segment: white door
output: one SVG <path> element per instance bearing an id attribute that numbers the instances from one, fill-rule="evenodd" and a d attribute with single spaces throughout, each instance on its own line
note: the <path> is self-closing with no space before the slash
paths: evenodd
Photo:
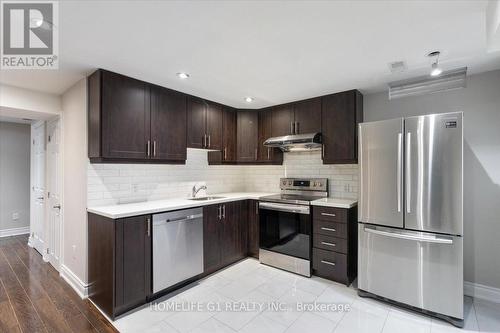
<path id="1" fill-rule="evenodd" d="M 40 121 L 32 125 L 32 142 L 31 155 L 32 163 L 31 178 L 32 182 L 30 224 L 30 235 L 29 244 L 40 253 L 43 253 L 45 245 L 44 229 L 45 205 L 45 167 L 46 157 L 45 134 L 45 122 Z"/>
<path id="2" fill-rule="evenodd" d="M 61 192 L 62 188 L 61 183 L 62 173 L 60 151 L 60 124 L 59 117 L 55 119 L 47 122 L 47 211 L 47 221 L 46 225 L 47 245 L 47 250 L 46 255 L 49 262 L 58 270 L 60 265 L 61 247 L 62 221 Z"/>

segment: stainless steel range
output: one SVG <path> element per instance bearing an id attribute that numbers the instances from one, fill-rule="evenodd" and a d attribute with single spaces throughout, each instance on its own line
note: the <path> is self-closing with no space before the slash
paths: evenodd
<path id="1" fill-rule="evenodd" d="M 280 178 L 280 185 L 281 193 L 261 198 L 259 202 L 260 230 L 259 245 L 260 243 L 259 258 L 261 263 L 279 268 L 309 277 L 311 273 L 311 242 L 312 224 L 310 202 L 328 196 L 328 180 L 324 178 Z"/>

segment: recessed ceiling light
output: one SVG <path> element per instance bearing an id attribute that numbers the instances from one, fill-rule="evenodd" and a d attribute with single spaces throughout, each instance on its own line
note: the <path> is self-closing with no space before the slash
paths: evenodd
<path id="1" fill-rule="evenodd" d="M 439 59 L 440 53 L 439 51 L 435 51 L 428 54 L 428 57 L 433 58 L 435 58 L 435 60 L 432 64 L 431 66 L 431 70 L 430 75 L 433 76 L 438 76 L 442 73 L 442 69 L 440 68 L 438 63 Z"/>
<path id="2" fill-rule="evenodd" d="M 253 102 L 254 99 L 251 97 L 246 97 L 245 100 L 248 104 L 249 103 Z"/>
<path id="3" fill-rule="evenodd" d="M 177 73 L 177 76 L 182 79 L 186 79 L 189 78 L 190 75 L 184 72 L 181 72 Z"/>

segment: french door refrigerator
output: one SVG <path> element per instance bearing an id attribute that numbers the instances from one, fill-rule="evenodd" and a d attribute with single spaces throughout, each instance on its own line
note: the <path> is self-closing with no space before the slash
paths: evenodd
<path id="1" fill-rule="evenodd" d="M 359 125 L 360 187 L 358 237 L 358 289 L 361 296 L 381 297 L 445 319 L 457 326 L 463 327 L 463 145 L 462 112 L 437 114 L 363 123 Z"/>

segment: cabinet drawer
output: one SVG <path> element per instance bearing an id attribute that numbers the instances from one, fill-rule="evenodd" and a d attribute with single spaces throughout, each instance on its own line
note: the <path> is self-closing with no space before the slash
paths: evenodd
<path id="1" fill-rule="evenodd" d="M 337 237 L 347 239 L 347 223 L 334 223 L 318 220 L 313 220 L 313 229 L 314 233 L 329 236 Z"/>
<path id="2" fill-rule="evenodd" d="M 313 269 L 315 270 L 315 274 L 319 276 L 343 283 L 347 281 L 347 257 L 345 254 L 313 248 Z"/>
<path id="3" fill-rule="evenodd" d="M 318 234 L 313 234 L 313 246 L 316 248 L 347 254 L 347 240 L 345 239 Z"/>
<path id="4" fill-rule="evenodd" d="M 313 219 L 318 220 L 322 220 L 326 221 L 335 222 L 347 223 L 347 216 L 348 210 L 343 208 L 326 207 L 318 206 L 313 206 Z"/>

